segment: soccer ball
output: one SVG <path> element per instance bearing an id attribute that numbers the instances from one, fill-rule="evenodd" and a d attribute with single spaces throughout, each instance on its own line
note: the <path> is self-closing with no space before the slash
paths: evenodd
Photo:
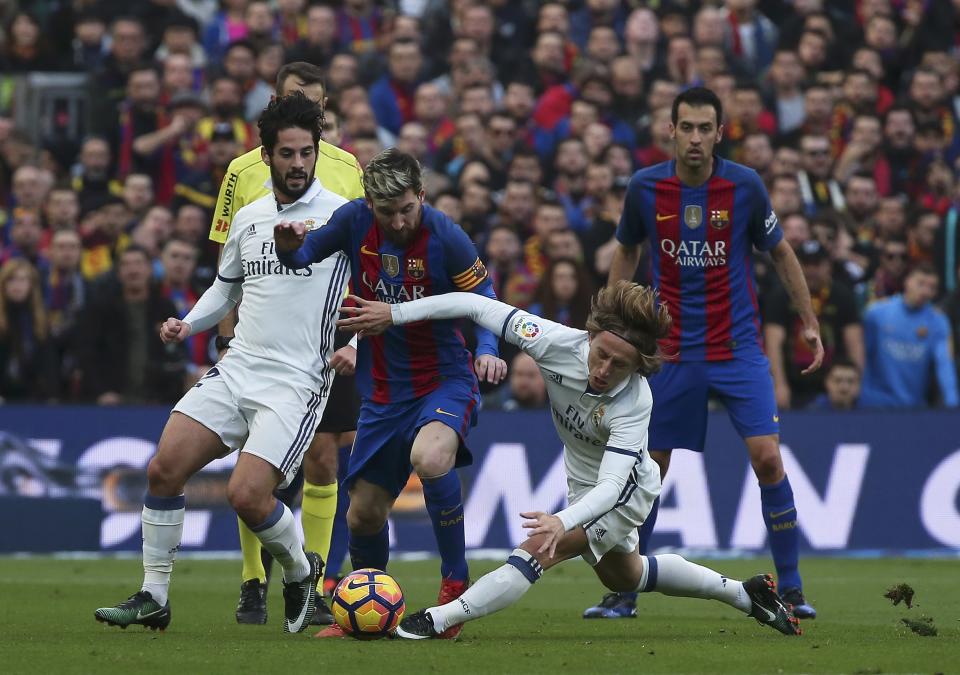
<path id="1" fill-rule="evenodd" d="M 371 568 L 366 568 L 355 571 L 341 580 L 334 592 L 332 600 L 332 611 L 338 625 L 348 634 L 357 639 L 378 639 L 392 632 L 403 617 L 405 606 L 403 593 L 398 583 L 390 576 L 383 571 Z"/>

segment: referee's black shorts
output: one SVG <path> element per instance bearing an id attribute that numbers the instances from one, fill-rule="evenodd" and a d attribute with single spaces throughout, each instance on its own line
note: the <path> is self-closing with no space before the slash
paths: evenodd
<path id="1" fill-rule="evenodd" d="M 356 391 L 355 376 L 336 375 L 334 379 L 326 406 L 322 417 L 316 429 L 316 433 L 341 433 L 356 430 L 359 411 L 359 398 Z M 347 345 L 353 334 L 338 330 L 335 335 L 334 351 Z"/>

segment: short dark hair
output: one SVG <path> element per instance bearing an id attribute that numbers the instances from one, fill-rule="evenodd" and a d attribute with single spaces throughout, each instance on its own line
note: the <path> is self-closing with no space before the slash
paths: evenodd
<path id="1" fill-rule="evenodd" d="M 319 144 L 322 134 L 322 126 L 323 112 L 320 106 L 306 97 L 302 92 L 298 91 L 290 95 L 276 98 L 272 100 L 263 113 L 258 123 L 261 140 L 268 154 L 272 154 L 277 142 L 279 131 L 295 127 L 310 131 L 316 148 Z"/>
<path id="2" fill-rule="evenodd" d="M 311 85 L 318 84 L 322 85 L 325 94 L 327 90 L 323 69 L 313 64 L 303 61 L 295 61 L 283 65 L 278 72 L 276 79 L 276 90 L 278 94 L 281 91 L 284 83 L 291 76 L 295 77 L 305 85 Z"/>
<path id="3" fill-rule="evenodd" d="M 859 376 L 861 373 L 860 369 L 851 359 L 844 357 L 838 357 L 833 360 L 827 370 L 827 374 L 838 368 L 845 368 L 854 370 Z"/>
<path id="4" fill-rule="evenodd" d="M 716 115 L 716 121 L 718 126 L 722 123 L 723 117 L 722 103 L 716 93 L 705 87 L 694 87 L 679 94 L 673 101 L 671 112 L 671 121 L 675 126 L 678 121 L 679 106 L 684 103 L 692 107 L 710 106 L 714 108 Z"/>
<path id="5" fill-rule="evenodd" d="M 935 266 L 929 262 L 925 261 L 921 261 L 912 266 L 906 273 L 905 278 L 917 274 L 922 274 L 928 276 L 932 276 L 940 278 L 940 274 Z"/>

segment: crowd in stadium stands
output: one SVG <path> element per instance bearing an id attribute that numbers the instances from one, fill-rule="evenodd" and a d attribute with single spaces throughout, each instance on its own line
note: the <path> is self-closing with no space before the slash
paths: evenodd
<path id="1" fill-rule="evenodd" d="M 726 110 L 721 155 L 754 168 L 765 180 L 787 239 L 796 248 L 819 317 L 826 354 L 825 368 L 813 376 L 799 375 L 813 357 L 800 337 L 801 321 L 761 256 L 755 269 L 766 343 L 780 408 L 958 406 L 955 354 L 960 331 L 960 1 L 956 0 L 566 0 L 424 0 L 315 2 L 302 0 L 24 0 L 0 3 L 0 396 L 7 402 L 172 403 L 217 358 L 209 335 L 192 336 L 185 345 L 162 345 L 156 327 L 166 316 L 184 316 L 216 273 L 218 250 L 208 238 L 217 193 L 230 159 L 258 145 L 256 119 L 273 94 L 276 72 L 287 61 L 304 60 L 326 68 L 328 88 L 324 136 L 365 162 L 391 144 L 415 155 L 425 167 L 427 199 L 458 222 L 476 243 L 501 299 L 566 324 L 582 328 L 592 292 L 606 281 L 627 182 L 635 170 L 671 158 L 670 103 L 683 88 L 702 84 L 718 92 Z M 82 138 L 59 133 L 64 119 L 49 120 L 51 132 L 32 137 L 15 114 L 15 92 L 32 71 L 87 72 L 89 123 Z M 506 354 L 513 361 L 508 385 L 487 395 L 485 404 L 513 409 L 545 405 L 544 388 L 529 356 Z"/>

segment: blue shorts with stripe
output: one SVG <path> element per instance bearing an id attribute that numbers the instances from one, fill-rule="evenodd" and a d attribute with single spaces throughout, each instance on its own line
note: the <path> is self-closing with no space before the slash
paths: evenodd
<path id="1" fill-rule="evenodd" d="M 648 379 L 654 402 L 649 431 L 649 449 L 654 450 L 667 450 L 681 448 L 703 452 L 706 439 L 709 395 L 714 395 L 722 402 L 739 434 L 744 438 L 779 433 L 779 420 L 769 363 L 764 355 L 756 354 L 723 361 L 694 361 L 665 363 L 661 371 Z"/>
<path id="2" fill-rule="evenodd" d="M 475 380 L 449 378 L 443 381 L 438 388 L 421 398 L 396 403 L 382 404 L 365 401 L 361 404 L 356 437 L 351 454 L 345 482 L 350 487 L 357 478 L 378 485 L 396 497 L 404 488 L 412 470 L 410 455 L 413 443 L 419 430 L 428 423 L 438 421 L 457 432 L 459 440 L 455 467 L 466 466 L 472 464 L 472 455 L 465 444 L 469 429 L 476 425 L 479 392 Z"/>

